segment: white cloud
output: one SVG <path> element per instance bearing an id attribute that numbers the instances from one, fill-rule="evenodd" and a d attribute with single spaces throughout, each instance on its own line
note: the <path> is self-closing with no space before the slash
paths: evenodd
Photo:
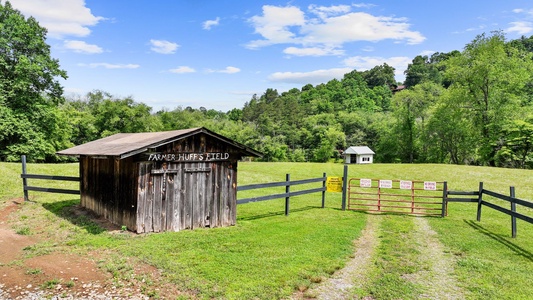
<path id="1" fill-rule="evenodd" d="M 315 85 L 327 82 L 335 78 L 339 79 L 343 79 L 343 75 L 350 72 L 354 70 L 350 68 L 334 68 L 332 69 L 318 70 L 307 72 L 277 72 L 272 74 L 267 78 L 271 81 L 276 82 L 292 83 L 301 84 L 307 84 L 309 83 Z"/>
<path id="2" fill-rule="evenodd" d="M 102 17 L 93 15 L 90 9 L 86 7 L 84 0 L 9 0 L 13 7 L 21 11 L 26 16 L 32 16 L 39 21 L 40 25 L 48 29 L 48 37 L 57 38 L 62 38 L 65 36 L 76 36 L 83 37 L 89 35 L 91 31 L 88 27 L 97 25 L 100 21 L 106 19 Z"/>
<path id="3" fill-rule="evenodd" d="M 203 29 L 208 30 L 209 30 L 214 26 L 218 26 L 219 24 L 220 18 L 218 17 L 214 20 L 208 20 L 203 23 Z"/>
<path id="4" fill-rule="evenodd" d="M 79 66 L 86 67 L 95 68 L 102 67 L 108 69 L 136 69 L 140 67 L 140 65 L 136 64 L 120 64 L 100 63 L 92 63 L 90 64 L 78 64 Z"/>
<path id="5" fill-rule="evenodd" d="M 517 9 L 516 9 L 511 10 L 515 13 L 520 14 L 524 14 L 528 15 L 533 16 L 533 9 L 528 10 L 519 8 Z"/>
<path id="6" fill-rule="evenodd" d="M 530 22 L 521 21 L 523 22 L 512 22 L 510 23 L 511 27 L 508 28 L 504 31 L 511 33 L 516 33 L 520 35 L 523 35 L 528 34 L 533 31 L 533 24 Z"/>
<path id="7" fill-rule="evenodd" d="M 264 46 L 282 43 L 292 43 L 296 35 L 288 29 L 293 26 L 302 26 L 306 24 L 304 13 L 298 8 L 293 6 L 285 7 L 281 7 L 266 5 L 263 8 L 263 16 L 254 16 L 248 20 L 253 24 L 256 33 L 260 34 L 264 39 L 250 42 L 247 46 L 252 49 Z"/>
<path id="8" fill-rule="evenodd" d="M 357 56 L 348 58 L 343 61 L 346 66 L 354 68 L 358 71 L 362 71 L 369 70 L 384 63 L 386 63 L 394 68 L 395 68 L 395 76 L 401 77 L 404 76 L 403 72 L 407 69 L 408 64 L 412 62 L 412 59 L 408 57 L 392 57 L 388 58 L 376 57 L 372 57 Z"/>
<path id="9" fill-rule="evenodd" d="M 238 68 L 230 66 L 227 67 L 223 70 L 219 71 L 222 73 L 232 74 L 240 72 L 241 70 Z"/>
<path id="10" fill-rule="evenodd" d="M 163 40 L 157 40 L 151 39 L 150 41 L 151 47 L 152 45 L 151 50 L 157 53 L 164 54 L 174 54 L 179 46 L 178 44 L 169 41 Z"/>
<path id="11" fill-rule="evenodd" d="M 255 29 L 255 33 L 260 34 L 263 39 L 255 40 L 248 43 L 247 47 L 252 49 L 277 44 L 291 44 L 302 45 L 304 49 L 338 49 L 346 43 L 361 41 L 371 41 L 375 42 L 387 39 L 406 42 L 408 44 L 420 44 L 426 39 L 420 32 L 410 30 L 410 23 L 404 18 L 377 16 L 362 12 L 349 12 L 353 6 L 339 5 L 330 7 L 310 5 L 309 12 L 320 18 L 306 17 L 305 13 L 297 7 L 292 6 L 282 7 L 266 5 L 263 8 L 263 14 L 249 19 Z M 305 54 L 305 51 L 297 51 L 294 47 L 289 49 L 299 55 Z M 316 55 L 317 51 L 309 51 L 310 55 Z M 327 51 L 322 55 L 331 55 Z"/>
<path id="12" fill-rule="evenodd" d="M 404 40 L 409 44 L 419 44 L 426 39 L 418 32 L 409 30 L 409 25 L 404 18 L 398 18 L 374 16 L 370 14 L 361 12 L 355 12 L 325 19 L 323 23 L 317 24 L 308 24 L 301 31 L 306 34 L 302 42 L 309 43 L 313 43 L 317 42 L 325 44 L 341 45 L 348 42 L 365 41 L 371 41 L 375 42 L 387 39 L 398 40 Z"/>
<path id="13" fill-rule="evenodd" d="M 286 54 L 296 56 L 321 56 L 338 55 L 342 55 L 344 54 L 344 50 L 329 48 L 313 47 L 305 48 L 289 47 L 282 51 Z"/>
<path id="14" fill-rule="evenodd" d="M 318 6 L 313 4 L 308 7 L 309 11 L 315 14 L 320 18 L 322 19 L 326 19 L 329 17 L 344 14 L 350 12 L 351 8 L 347 5 L 329 6 L 330 7 L 322 6 Z"/>
<path id="15" fill-rule="evenodd" d="M 352 4 L 352 6 L 359 8 L 371 8 L 377 5 L 366 3 L 358 3 L 356 4 Z"/>
<path id="16" fill-rule="evenodd" d="M 240 72 L 241 70 L 238 68 L 230 66 L 229 66 L 224 69 L 220 70 L 215 70 L 209 69 L 205 71 L 208 73 L 219 73 L 232 74 Z"/>
<path id="17" fill-rule="evenodd" d="M 64 43 L 64 47 L 67 49 L 72 50 L 77 53 L 92 54 L 98 54 L 103 52 L 102 48 L 96 45 L 88 44 L 87 43 L 83 41 L 73 40 L 65 40 Z"/>
<path id="18" fill-rule="evenodd" d="M 192 73 L 196 72 L 196 70 L 190 67 L 186 66 L 180 66 L 177 68 L 169 70 L 169 72 L 179 74 Z"/>

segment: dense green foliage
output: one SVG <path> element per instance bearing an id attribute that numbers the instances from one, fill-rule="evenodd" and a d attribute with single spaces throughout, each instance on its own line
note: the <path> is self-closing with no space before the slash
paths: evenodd
<path id="1" fill-rule="evenodd" d="M 394 81 L 394 68 L 386 64 L 362 72 L 354 70 L 337 79 L 315 86 L 310 84 L 281 93 L 269 88 L 261 95 L 255 95 L 242 107 L 223 112 L 201 108 L 181 107 L 153 112 L 151 107 L 130 97 L 117 98 L 104 91 L 96 90 L 78 98 L 64 99 L 56 77 L 66 77 L 56 60 L 50 58 L 49 46 L 45 42 L 46 31 L 31 17 L 26 19 L 7 2 L 0 9 L 0 161 L 17 161 L 22 153 L 28 155 L 29 161 L 56 161 L 63 159 L 53 155 L 57 151 L 116 133 L 171 130 L 195 127 L 206 127 L 264 153 L 263 161 L 304 161 L 325 162 L 332 159 L 340 159 L 342 151 L 348 146 L 367 145 L 377 153 L 375 162 L 410 162 L 469 164 L 527 168 L 533 168 L 533 37 L 507 41 L 502 31 L 479 35 L 462 50 L 415 57 L 405 72 L 406 79 L 403 84 Z"/>
<path id="2" fill-rule="evenodd" d="M 21 154 L 32 154 L 33 160 L 53 160 L 55 151 L 67 145 L 68 137 L 64 131 L 63 121 L 65 117 L 58 106 L 63 100 L 62 96 L 63 90 L 56 77 L 66 78 L 66 73 L 59 68 L 58 61 L 50 58 L 50 47 L 46 43 L 46 29 L 40 27 L 36 20 L 31 17 L 27 19 L 18 11 L 13 9 L 10 3 L 6 1 L 4 5 L 0 4 L 0 160 L 17 160 Z"/>

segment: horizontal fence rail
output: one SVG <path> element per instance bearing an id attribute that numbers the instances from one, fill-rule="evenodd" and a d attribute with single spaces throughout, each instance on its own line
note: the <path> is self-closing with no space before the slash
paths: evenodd
<path id="1" fill-rule="evenodd" d="M 478 191 L 448 191 L 447 196 L 447 202 L 470 202 L 478 204 L 477 211 L 477 221 L 481 220 L 482 207 L 485 206 L 511 216 L 511 233 L 513 238 L 515 238 L 517 234 L 517 230 L 516 219 L 520 219 L 533 225 L 533 217 L 532 217 L 516 212 L 516 205 L 520 205 L 526 208 L 533 209 L 533 202 L 528 201 L 516 198 L 515 195 L 515 188 L 510 186 L 510 194 L 506 195 L 492 191 L 483 188 L 483 182 L 480 182 Z M 510 208 L 506 208 L 500 205 L 488 201 L 487 196 L 498 200 L 502 200 L 510 203 Z M 476 196 L 474 197 L 450 197 L 450 195 L 455 196 Z"/>
<path id="2" fill-rule="evenodd" d="M 242 191 L 259 189 L 285 186 L 285 193 L 280 193 L 242 199 L 237 200 L 237 204 L 242 204 L 270 200 L 274 199 L 285 198 L 285 215 L 289 215 L 289 209 L 290 197 L 293 197 L 307 194 L 321 192 L 322 194 L 322 208 L 325 208 L 325 201 L 326 183 L 327 177 L 325 172 L 322 177 L 291 181 L 290 178 L 290 174 L 286 174 L 286 181 L 257 184 L 246 185 L 237 187 L 237 191 Z M 291 191 L 289 187 L 293 186 L 312 183 L 316 183 L 318 182 L 322 182 L 322 187 L 296 191 Z"/>
<path id="3" fill-rule="evenodd" d="M 28 191 L 33 191 L 53 193 L 69 194 L 76 195 L 80 195 L 80 190 L 63 189 L 46 187 L 28 186 L 28 179 L 50 180 L 61 181 L 75 181 L 79 182 L 81 178 L 77 177 L 65 176 L 50 175 L 28 174 L 27 171 L 26 160 L 26 156 L 24 155 L 21 157 L 22 161 L 22 172 L 21 177 L 23 180 L 23 184 L 24 200 L 28 202 L 29 198 Z"/>
<path id="4" fill-rule="evenodd" d="M 476 202 L 477 204 L 478 200 L 479 192 L 477 191 L 467 192 L 469 191 L 448 191 L 447 194 L 447 202 Z M 450 195 L 455 196 L 476 196 L 474 197 L 450 197 Z"/>

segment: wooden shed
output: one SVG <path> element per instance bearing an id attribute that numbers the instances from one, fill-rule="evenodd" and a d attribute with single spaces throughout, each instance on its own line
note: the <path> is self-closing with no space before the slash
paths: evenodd
<path id="1" fill-rule="evenodd" d="M 204 128 L 194 128 L 182 130 L 144 133 L 120 133 L 58 152 L 58 154 L 78 156 L 80 164 L 80 178 L 81 206 L 91 210 L 120 226 L 125 226 L 136 233 L 171 231 L 204 227 L 218 227 L 234 225 L 236 221 L 236 201 L 237 163 L 243 156 L 260 156 L 261 153 Z"/>
<path id="2" fill-rule="evenodd" d="M 375 153 L 375 152 L 370 149 L 369 147 L 365 146 L 352 146 L 345 150 L 343 154 L 345 158 L 345 163 L 348 164 L 369 164 L 373 163 L 373 157 Z"/>

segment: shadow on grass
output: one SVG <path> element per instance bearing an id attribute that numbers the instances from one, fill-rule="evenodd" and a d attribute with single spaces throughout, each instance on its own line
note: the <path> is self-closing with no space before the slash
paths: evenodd
<path id="1" fill-rule="evenodd" d="M 58 217 L 68 221 L 91 234 L 99 234 L 107 231 L 118 230 L 118 226 L 112 224 L 103 218 L 98 216 L 93 212 L 84 208 L 79 205 L 80 199 L 74 199 L 72 200 L 67 200 L 50 203 L 42 203 L 43 207 L 54 214 Z"/>
<path id="2" fill-rule="evenodd" d="M 517 245 L 512 242 L 501 236 L 491 232 L 480 225 L 476 221 L 468 220 L 464 220 L 465 223 L 481 233 L 485 235 L 507 247 L 518 255 L 523 257 L 533 263 L 533 253 Z"/>
<path id="3" fill-rule="evenodd" d="M 286 211 L 282 211 L 274 212 L 270 212 L 265 214 L 261 214 L 252 216 L 244 217 L 237 217 L 237 220 L 246 220 L 246 221 L 250 220 L 254 220 L 271 217 L 284 215 Z M 322 208 L 319 206 L 308 206 L 304 207 L 295 209 L 290 209 L 289 214 L 291 213 L 305 211 L 313 209 Z"/>

